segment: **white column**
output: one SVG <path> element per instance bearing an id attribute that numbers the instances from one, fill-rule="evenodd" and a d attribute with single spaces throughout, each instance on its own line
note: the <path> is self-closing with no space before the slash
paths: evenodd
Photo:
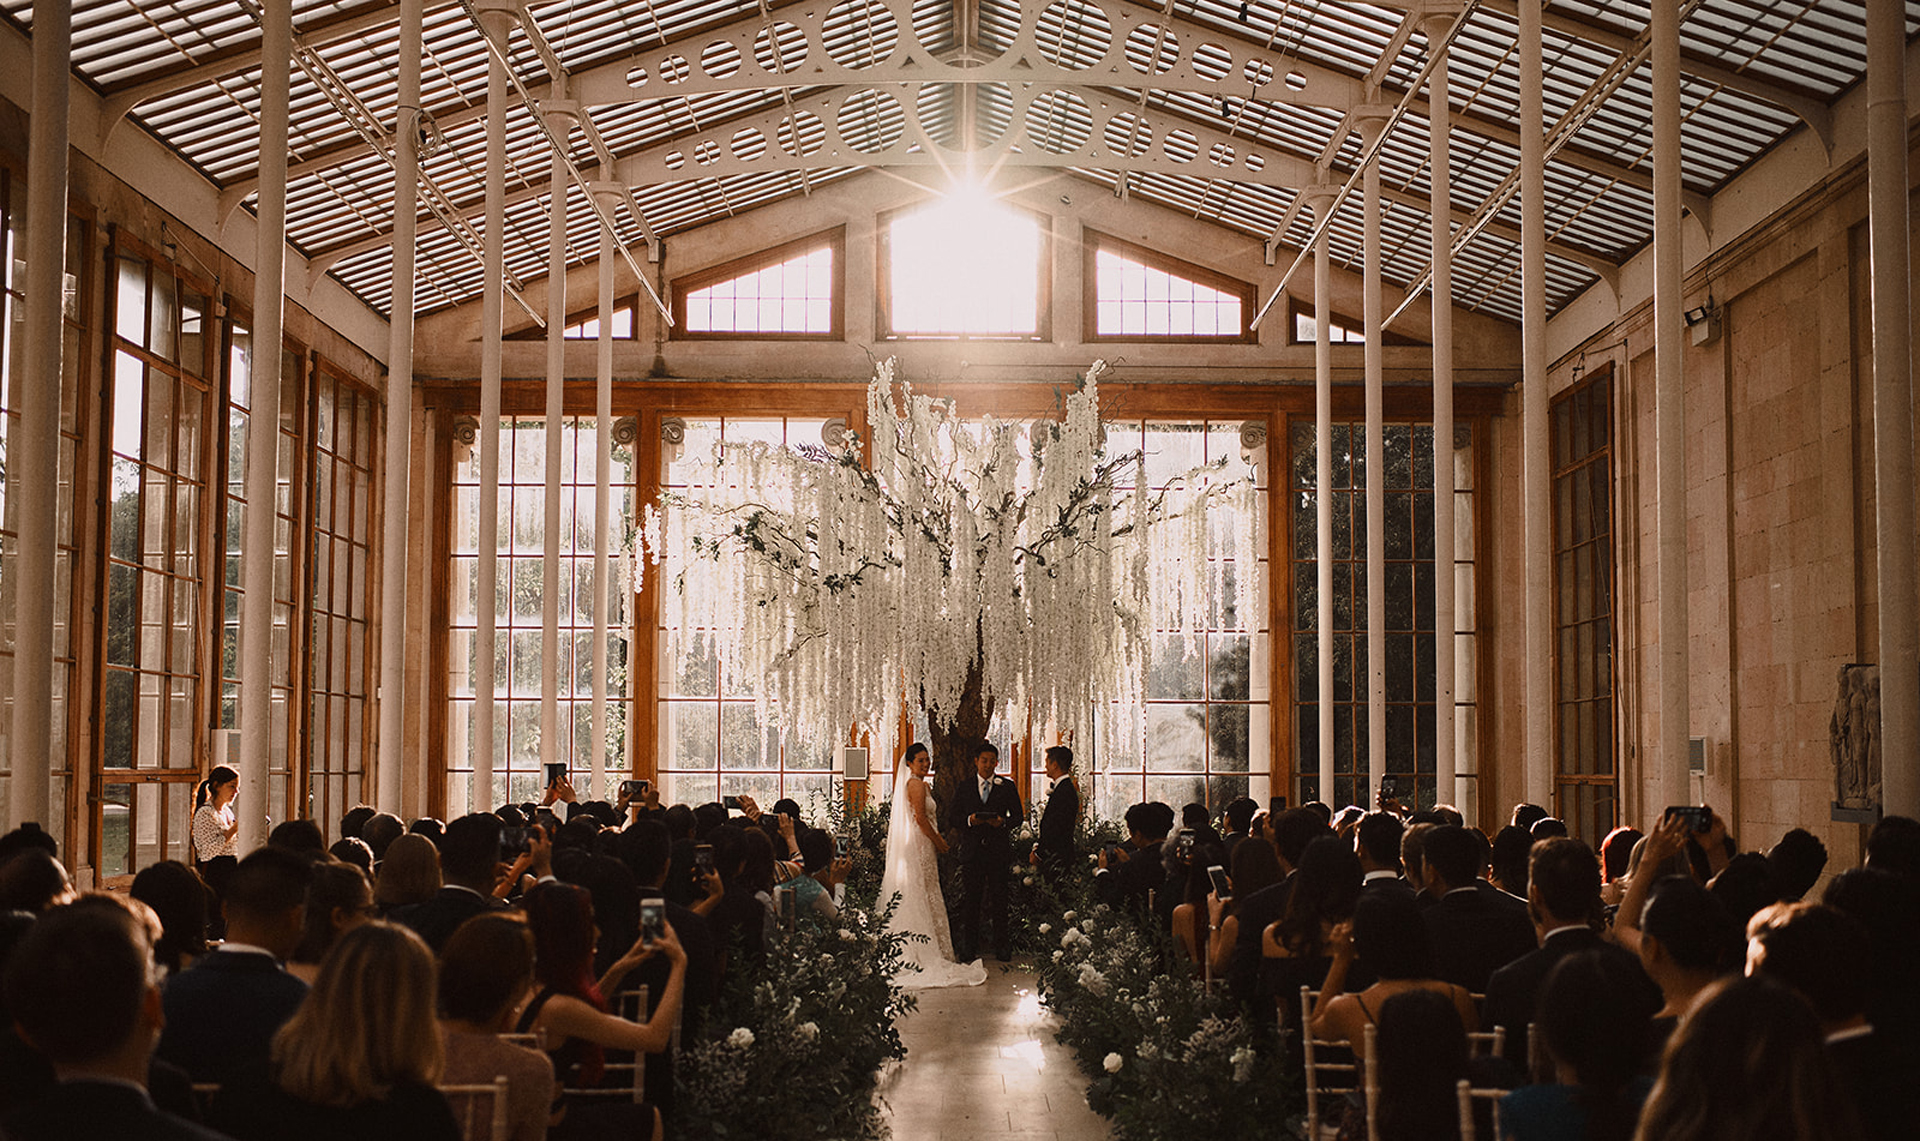
<path id="1" fill-rule="evenodd" d="M 1655 763 L 1665 805 L 1689 802 L 1688 736 L 1690 723 L 1687 546 L 1684 417 L 1684 301 L 1682 295 L 1681 136 L 1679 0 L 1653 0 L 1651 19 L 1654 191 L 1654 251 L 1655 425 L 1660 653 L 1660 731 Z"/>
<path id="2" fill-rule="evenodd" d="M 242 563 L 240 739 L 237 848 L 243 854 L 264 844 L 267 829 L 268 771 L 272 744 L 272 659 L 278 440 L 281 394 L 290 81 L 292 32 L 290 4 L 268 3 L 263 8 L 257 258 L 251 337 L 245 516 Z"/>
<path id="3" fill-rule="evenodd" d="M 384 811 L 400 813 L 403 797 L 407 598 L 412 411 L 416 217 L 418 189 L 418 126 L 420 122 L 421 58 L 424 0 L 402 0 L 399 29 L 399 83 L 394 140 L 395 162 L 394 232 L 385 439 L 378 745 L 376 805 Z"/>
<path id="4" fill-rule="evenodd" d="M 1913 577 L 1916 564 L 1913 385 L 1910 339 L 1910 255 L 1904 10 L 1898 2 L 1867 0 L 1869 197 L 1872 276 L 1876 517 L 1884 812 L 1912 817 L 1920 816 L 1920 641 L 1920 616 Z"/>
<path id="5" fill-rule="evenodd" d="M 1440 48 L 1429 76 L 1432 274 L 1431 315 L 1433 390 L 1434 524 L 1434 616 L 1435 784 L 1437 801 L 1457 804 L 1455 741 L 1455 669 L 1457 646 L 1455 614 L 1456 564 L 1454 489 L 1453 325 L 1451 304 L 1450 125 L 1448 50 Z M 1458 13 L 1429 16 L 1422 24 L 1430 45 L 1440 45 Z"/>
<path id="6" fill-rule="evenodd" d="M 1332 312 L 1328 231 L 1322 228 L 1314 249 L 1314 289 L 1316 312 L 1316 497 L 1317 519 L 1316 566 L 1317 572 L 1318 764 L 1320 795 L 1331 804 L 1335 765 L 1334 738 L 1333 521 L 1331 397 L 1331 337 Z M 1312 197 L 1316 227 L 1334 208 L 1336 199 L 1333 188 L 1324 186 L 1307 191 Z"/>
<path id="7" fill-rule="evenodd" d="M 560 601 L 563 595 L 560 543 L 562 512 L 562 464 L 564 445 L 565 328 L 567 321 L 566 270 L 567 202 L 570 177 L 565 154 L 555 149 L 550 162 L 549 246 L 546 357 L 544 531 L 542 582 L 541 763 L 559 763 L 567 758 L 559 717 L 560 664 L 562 659 L 559 625 Z M 565 76 L 556 79 L 556 98 L 543 107 L 551 131 L 564 144 L 569 138 L 576 108 L 564 102 Z M 586 793 L 589 798 L 601 795 L 597 787 Z"/>
<path id="8" fill-rule="evenodd" d="M 598 259 L 598 340 L 597 347 L 594 529 L 593 686 L 591 721 L 592 744 L 591 759 L 594 787 L 603 789 L 607 763 L 606 745 L 609 602 L 611 597 L 610 530 L 610 473 L 611 469 L 614 269 L 614 233 L 604 221 L 599 226 L 600 247 Z M 589 190 L 605 203 L 609 218 L 620 194 L 616 183 L 594 183 Z"/>
<path id="9" fill-rule="evenodd" d="M 1363 806 L 1372 807 L 1386 769 L 1386 649 L 1385 540 L 1384 533 L 1385 495 L 1381 272 L 1382 249 L 1379 163 L 1376 157 L 1363 170 L 1363 317 L 1365 332 L 1366 577 L 1367 591 L 1368 775 L 1365 790 L 1357 797 Z M 1385 108 L 1367 108 L 1359 118 L 1363 148 L 1371 148 L 1386 124 Z"/>
<path id="10" fill-rule="evenodd" d="M 1552 647 L 1550 573 L 1552 556 L 1547 358 L 1546 354 L 1543 69 L 1540 4 L 1525 0 L 1519 4 L 1520 151 L 1522 225 L 1523 441 L 1525 688 L 1525 798 L 1551 810 L 1552 780 Z"/>
<path id="11" fill-rule="evenodd" d="M 63 352 L 63 302 L 68 183 L 71 0 L 35 0 L 33 7 L 33 101 L 30 124 L 23 369 L 15 383 L 20 416 L 9 446 L 17 475 L 8 490 L 18 504 L 16 553 L 7 572 L 14 577 L 15 625 L 11 751 L 10 826 L 33 822 L 57 838 L 65 832 L 51 817 L 50 772 L 61 761 L 53 755 L 53 670 L 58 478 Z"/>
<path id="12" fill-rule="evenodd" d="M 505 116 L 509 93 L 506 73 L 498 57 L 489 54 L 485 181 L 484 274 L 482 302 L 481 407 L 479 418 L 480 474 L 474 667 L 473 796 L 468 809 L 484 811 L 494 807 L 496 628 L 497 624 L 500 425 L 502 364 L 501 347 L 504 288 Z M 481 13 L 486 33 L 504 48 L 514 16 L 495 8 Z"/>

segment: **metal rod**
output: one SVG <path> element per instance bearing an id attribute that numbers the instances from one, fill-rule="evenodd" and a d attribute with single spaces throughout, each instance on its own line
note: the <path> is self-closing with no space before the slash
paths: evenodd
<path id="1" fill-rule="evenodd" d="M 1910 237 L 1905 82 L 1904 8 L 1887 0 L 1867 0 L 1869 193 L 1872 278 L 1875 474 L 1883 804 L 1886 813 L 1920 817 L 1920 618 L 1913 579 L 1916 555 L 1913 386 L 1910 335 Z"/>
<path id="2" fill-rule="evenodd" d="M 488 810 L 493 806 L 496 751 L 495 724 L 497 612 L 500 436 L 504 238 L 506 72 L 497 55 L 489 60 L 485 192 L 485 271 L 482 300 L 481 407 L 477 438 L 480 448 L 480 478 L 474 667 L 473 786 L 468 810 Z"/>
<path id="3" fill-rule="evenodd" d="M 261 846 L 266 839 L 269 798 L 268 773 L 273 743 L 273 679 L 272 660 L 276 533 L 277 468 L 282 366 L 288 145 L 292 40 L 291 5 L 269 3 L 262 15 L 263 61 L 261 76 L 260 141 L 261 184 L 257 200 L 257 264 L 253 296 L 245 512 L 242 566 L 240 737 L 237 850 L 243 854 Z"/>
<path id="4" fill-rule="evenodd" d="M 56 838 L 64 833 L 51 819 L 51 770 L 64 766 L 53 750 L 55 579 L 57 569 L 60 420 L 63 373 L 63 305 L 69 182 L 69 111 L 71 75 L 71 0 L 35 0 L 33 7 L 33 101 L 30 124 L 23 369 L 16 380 L 19 420 L 13 431 L 11 460 L 17 473 L 8 490 L 15 498 L 16 547 L 6 573 L 14 578 L 15 610 L 10 808 L 10 824 L 37 823 Z"/>
<path id="5" fill-rule="evenodd" d="M 423 38 L 424 0 L 401 0 L 398 64 L 398 108 L 394 135 L 395 187 L 392 286 L 386 410 L 382 556 L 377 805 L 383 810 L 399 814 L 403 806 L 407 580 L 408 566 L 414 321 L 421 72 L 421 53 L 416 50 Z"/>
<path id="6" fill-rule="evenodd" d="M 1435 801 L 1457 804 L 1455 738 L 1455 669 L 1458 644 L 1455 615 L 1457 560 L 1454 507 L 1455 479 L 1451 249 L 1449 61 L 1446 50 L 1438 52 L 1429 79 L 1431 222 L 1433 261 L 1431 319 L 1433 386 L 1434 527 L 1435 717 Z M 1429 16 L 1426 21 L 1429 40 L 1443 34 L 1445 16 Z"/>
<path id="7" fill-rule="evenodd" d="M 1550 500 L 1551 478 L 1548 425 L 1549 383 L 1546 370 L 1544 139 L 1543 60 L 1540 6 L 1531 2 L 1520 5 L 1519 56 L 1522 232 L 1523 448 L 1522 458 L 1525 663 L 1525 796 L 1530 803 L 1548 805 L 1552 786 L 1552 658 L 1550 574 L 1552 554 Z"/>

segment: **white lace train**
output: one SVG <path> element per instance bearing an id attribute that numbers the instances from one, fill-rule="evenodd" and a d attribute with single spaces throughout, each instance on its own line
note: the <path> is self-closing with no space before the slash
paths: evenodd
<path id="1" fill-rule="evenodd" d="M 936 853 L 929 839 L 913 824 L 907 800 L 907 779 L 897 780 L 890 817 L 886 861 L 879 897 L 882 905 L 897 892 L 900 897 L 890 923 L 890 929 L 925 936 L 926 941 L 909 941 L 903 951 L 903 967 L 897 978 L 901 986 L 912 989 L 982 985 L 987 977 L 983 962 L 955 963 L 949 921 L 940 883 Z M 929 787 L 924 805 L 930 819 L 938 821 L 938 807 Z"/>

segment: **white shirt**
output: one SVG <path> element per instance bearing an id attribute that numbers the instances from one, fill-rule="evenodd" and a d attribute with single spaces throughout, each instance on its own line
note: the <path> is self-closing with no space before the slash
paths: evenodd
<path id="1" fill-rule="evenodd" d="M 1400 875 L 1390 870 L 1383 869 L 1366 873 L 1363 879 L 1363 883 L 1369 883 L 1379 880 L 1397 880 Z"/>

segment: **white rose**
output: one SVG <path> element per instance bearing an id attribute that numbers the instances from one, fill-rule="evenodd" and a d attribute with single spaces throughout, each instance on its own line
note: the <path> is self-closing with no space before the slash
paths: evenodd
<path id="1" fill-rule="evenodd" d="M 1061 961 L 1064 957 L 1064 951 L 1056 950 L 1052 954 L 1052 960 L 1057 963 Z"/>
<path id="2" fill-rule="evenodd" d="M 1090 934 L 1094 928 L 1093 920 L 1089 919 L 1081 922 L 1080 929 L 1084 932 Z"/>
<path id="3" fill-rule="evenodd" d="M 738 1027 L 725 1039 L 728 1046 L 739 1049 L 749 1048 L 754 1044 L 755 1038 L 751 1030 L 745 1027 Z"/>
<path id="4" fill-rule="evenodd" d="M 814 1041 L 818 1035 L 818 1025 L 810 1020 L 799 1025 L 795 1030 L 801 1039 L 808 1042 Z"/>
<path id="5" fill-rule="evenodd" d="M 1023 885 L 1028 886 L 1032 886 L 1035 882 L 1033 877 L 1031 875 L 1023 876 Z"/>
<path id="6" fill-rule="evenodd" d="M 1110 1074 L 1118 1073 L 1123 1068 L 1123 1057 L 1115 1051 L 1107 1055 L 1103 1062 L 1103 1069 Z"/>
<path id="7" fill-rule="evenodd" d="M 1043 923 L 1039 925 L 1038 930 L 1039 934 L 1044 935 L 1050 934 L 1052 930 L 1052 925 L 1049 923 Z"/>
<path id="8" fill-rule="evenodd" d="M 1076 919 L 1077 915 L 1075 911 L 1070 910 L 1065 912 L 1062 917 L 1063 921 L 1070 923 Z"/>

